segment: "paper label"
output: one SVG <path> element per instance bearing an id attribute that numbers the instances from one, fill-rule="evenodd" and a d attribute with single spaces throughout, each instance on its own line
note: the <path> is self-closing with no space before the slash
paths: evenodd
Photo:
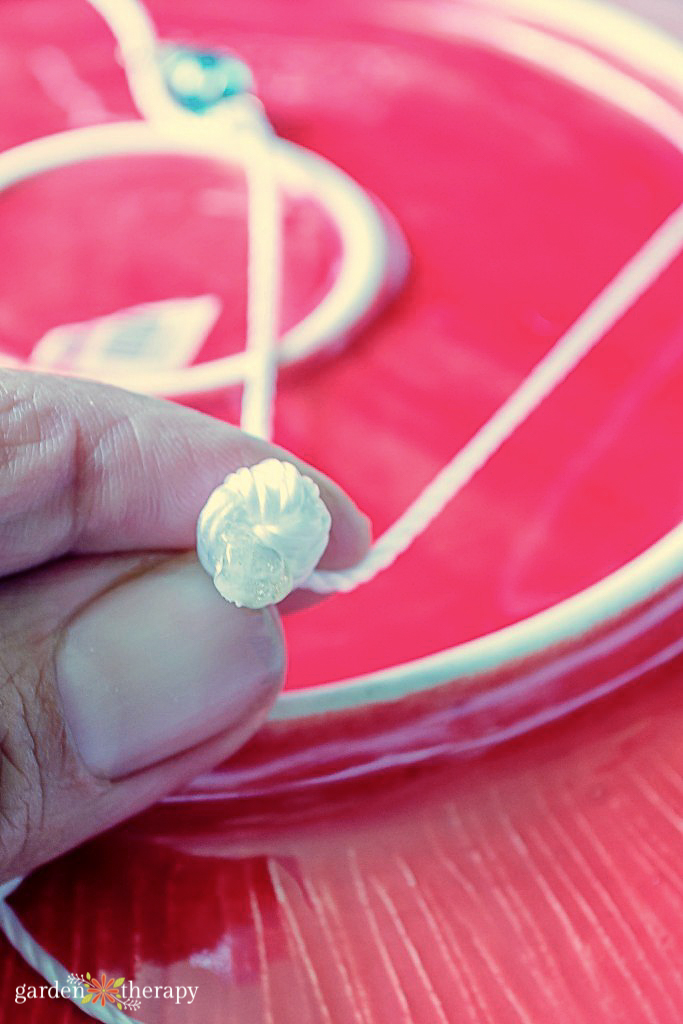
<path id="1" fill-rule="evenodd" d="M 215 295 L 205 295 L 191 298 L 171 299 L 139 305 L 88 321 L 59 326 L 48 331 L 33 348 L 29 358 L 33 366 L 104 376 L 175 369 L 192 363 L 220 314 L 221 302 Z"/>

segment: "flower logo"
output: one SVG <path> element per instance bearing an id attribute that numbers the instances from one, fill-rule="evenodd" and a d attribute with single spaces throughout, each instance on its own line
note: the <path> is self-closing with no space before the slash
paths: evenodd
<path id="1" fill-rule="evenodd" d="M 124 983 L 125 979 L 122 977 L 115 980 L 107 978 L 106 974 L 102 973 L 99 981 L 93 978 L 87 972 L 86 976 L 87 984 L 87 990 L 86 994 L 81 1001 L 84 1005 L 92 1000 L 94 1006 L 100 1001 L 103 1008 L 107 1002 L 117 1003 L 121 1009 L 120 999 L 120 991 L 121 987 Z"/>
<path id="2" fill-rule="evenodd" d="M 140 1005 L 140 1001 L 124 994 L 122 990 L 126 982 L 124 976 L 116 979 L 107 978 L 105 973 L 101 974 L 99 980 L 86 971 L 85 975 L 70 974 L 68 980 L 70 984 L 79 985 L 86 993 L 80 1000 L 81 1004 L 91 1003 L 96 1006 L 99 1002 L 103 1008 L 109 1003 L 115 1004 L 119 1010 L 137 1010 Z"/>

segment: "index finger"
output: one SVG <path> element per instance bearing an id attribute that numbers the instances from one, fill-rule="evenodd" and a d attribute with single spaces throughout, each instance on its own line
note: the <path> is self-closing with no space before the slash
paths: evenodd
<path id="1" fill-rule="evenodd" d="M 324 475 L 274 445 L 252 437 L 234 427 L 178 405 L 94 382 L 8 369 L 0 374 L 0 575 L 20 571 L 68 553 L 102 553 L 146 549 L 193 549 L 197 516 L 210 492 L 232 471 L 273 456 L 290 460 L 317 483 L 332 519 L 329 544 L 320 562 L 321 568 L 343 568 L 354 564 L 366 553 L 370 538 L 369 523 L 349 497 Z"/>

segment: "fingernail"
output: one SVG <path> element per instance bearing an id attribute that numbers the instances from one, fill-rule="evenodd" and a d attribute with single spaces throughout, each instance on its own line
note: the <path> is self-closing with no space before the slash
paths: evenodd
<path id="1" fill-rule="evenodd" d="M 164 760 L 237 726 L 242 728 L 251 715 L 256 726 L 273 699 L 284 673 L 284 654 L 279 621 L 268 609 L 255 612 L 225 603 L 197 562 L 172 561 L 115 587 L 92 602 L 69 623 L 57 655 L 57 677 L 66 723 L 83 762 L 97 776 L 116 778 Z"/>

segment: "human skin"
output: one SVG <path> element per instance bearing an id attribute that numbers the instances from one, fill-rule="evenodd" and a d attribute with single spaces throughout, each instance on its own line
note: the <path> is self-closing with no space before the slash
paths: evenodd
<path id="1" fill-rule="evenodd" d="M 0 696 L 3 729 L 0 744 L 0 870 L 4 879 L 20 875 L 143 808 L 231 754 L 259 727 L 283 683 L 286 653 L 277 611 L 238 609 L 221 599 L 193 555 L 196 516 L 211 490 L 232 470 L 284 452 L 230 426 L 171 403 L 86 381 L 8 370 L 0 374 Z M 345 568 L 360 559 L 369 545 L 369 524 L 338 486 L 287 454 L 317 482 L 332 517 L 331 539 L 320 564 L 324 568 Z"/>

